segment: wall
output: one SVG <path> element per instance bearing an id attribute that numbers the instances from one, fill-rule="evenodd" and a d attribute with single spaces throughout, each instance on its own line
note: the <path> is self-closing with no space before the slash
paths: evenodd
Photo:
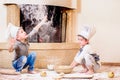
<path id="1" fill-rule="evenodd" d="M 7 9 L 6 11 L 6 6 L 5 6 L 1 4 L 0 5 L 0 42 L 5 42 L 6 41 L 4 36 L 6 36 L 2 34 L 5 34 L 6 25 L 7 21 L 7 15 L 6 17 L 7 13 L 6 15 Z"/>
<path id="2" fill-rule="evenodd" d="M 91 40 L 91 44 L 93 47 L 95 51 L 99 53 L 101 57 L 101 61 L 104 62 L 111 62 L 120 63 L 120 48 L 119 50 L 120 46 L 120 30 L 119 32 L 120 28 L 120 0 L 81 0 L 81 5 L 78 6 L 78 7 L 79 11 L 77 11 L 77 16 L 78 14 L 77 21 L 77 27 L 79 28 L 76 28 L 78 33 L 80 30 L 82 25 L 86 24 L 93 25 L 96 27 L 97 31 L 95 35 Z M 81 9 L 79 9 L 80 8 L 81 6 Z"/>

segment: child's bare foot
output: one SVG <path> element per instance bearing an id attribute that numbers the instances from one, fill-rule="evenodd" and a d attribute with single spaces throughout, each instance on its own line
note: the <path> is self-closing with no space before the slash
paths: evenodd
<path id="1" fill-rule="evenodd" d="M 88 71 L 84 74 L 90 74 L 88 75 L 94 74 L 94 71 L 89 71 L 91 70 Z"/>
<path id="2" fill-rule="evenodd" d="M 79 72 L 81 73 L 85 73 L 89 70 L 88 69 L 84 69 Z"/>
<path id="3" fill-rule="evenodd" d="M 34 71 L 28 71 L 29 74 L 36 74 L 36 72 Z"/>
<path id="4" fill-rule="evenodd" d="M 14 72 L 15 75 L 20 75 L 22 73 L 18 72 Z"/>

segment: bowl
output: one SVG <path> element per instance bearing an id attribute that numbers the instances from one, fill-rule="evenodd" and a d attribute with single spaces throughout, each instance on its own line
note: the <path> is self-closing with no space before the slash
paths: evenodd
<path id="1" fill-rule="evenodd" d="M 54 65 L 52 64 L 48 64 L 47 66 L 48 70 L 54 70 Z"/>
<path id="2" fill-rule="evenodd" d="M 54 70 L 58 73 L 65 73 L 66 74 L 71 73 L 73 68 L 71 66 L 67 65 L 58 65 L 54 67 Z"/>

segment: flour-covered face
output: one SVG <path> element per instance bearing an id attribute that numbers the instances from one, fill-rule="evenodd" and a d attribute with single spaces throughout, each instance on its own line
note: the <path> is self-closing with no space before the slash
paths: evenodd
<path id="1" fill-rule="evenodd" d="M 21 28 L 20 28 L 17 33 L 17 39 L 20 40 L 25 40 L 26 39 L 26 35 L 27 35 L 25 31 Z"/>
<path id="2" fill-rule="evenodd" d="M 78 41 L 81 47 L 82 46 L 83 46 L 89 43 L 89 41 L 81 36 L 78 36 Z"/>

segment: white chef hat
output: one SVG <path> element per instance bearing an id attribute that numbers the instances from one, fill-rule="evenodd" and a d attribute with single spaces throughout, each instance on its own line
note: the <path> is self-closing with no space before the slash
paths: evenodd
<path id="1" fill-rule="evenodd" d="M 6 30 L 6 36 L 5 36 L 7 40 L 9 37 L 16 38 L 17 33 L 20 27 L 16 26 L 11 23 L 9 23 Z"/>
<path id="2" fill-rule="evenodd" d="M 82 36 L 88 40 L 90 40 L 92 36 L 96 33 L 96 30 L 94 26 L 84 25 L 82 30 L 78 35 Z"/>

